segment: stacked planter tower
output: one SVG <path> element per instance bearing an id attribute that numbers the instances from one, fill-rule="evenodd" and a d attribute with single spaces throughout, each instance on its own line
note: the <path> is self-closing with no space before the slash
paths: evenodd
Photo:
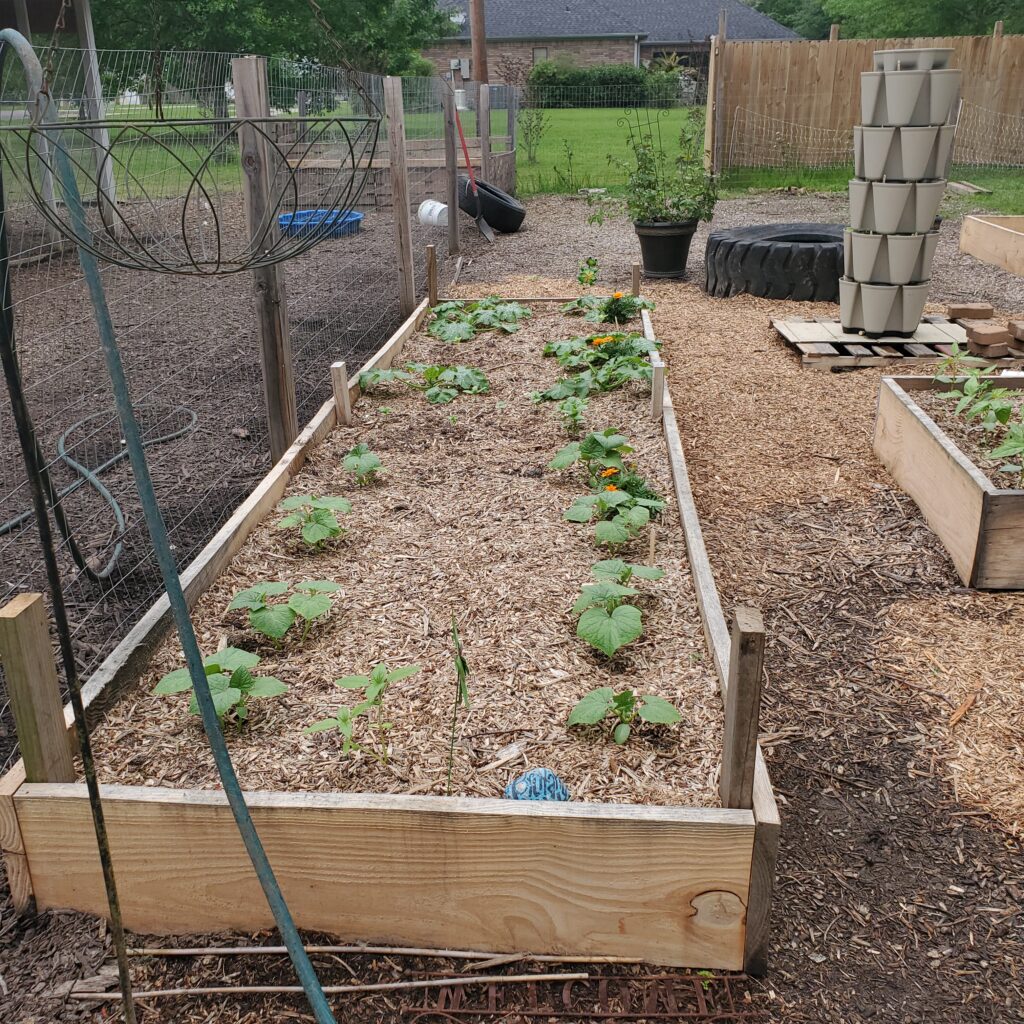
<path id="1" fill-rule="evenodd" d="M 948 67 L 952 49 L 893 49 L 874 53 L 874 70 L 861 74 L 862 125 L 854 127 L 855 178 L 849 184 L 851 226 L 845 233 L 845 276 L 839 281 L 842 328 L 874 336 L 893 335 L 912 336 L 920 322 L 928 292 L 932 263 L 938 240 L 936 217 L 946 184 L 945 178 L 952 154 L 961 72 Z"/>

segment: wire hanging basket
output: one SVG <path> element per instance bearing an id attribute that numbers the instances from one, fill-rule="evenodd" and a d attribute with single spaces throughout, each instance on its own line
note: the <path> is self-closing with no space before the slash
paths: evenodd
<path id="1" fill-rule="evenodd" d="M 0 125 L 0 150 L 7 174 L 55 229 L 102 260 L 131 269 L 200 276 L 234 273 L 269 266 L 305 253 L 324 239 L 344 234 L 373 165 L 379 133 L 380 118 L 324 116 L 171 120 L 142 119 L 9 124 Z M 83 218 L 64 199 L 58 156 L 65 155 L 82 199 Z M 260 202 L 244 202 L 246 189 L 252 178 L 261 178 Z"/>

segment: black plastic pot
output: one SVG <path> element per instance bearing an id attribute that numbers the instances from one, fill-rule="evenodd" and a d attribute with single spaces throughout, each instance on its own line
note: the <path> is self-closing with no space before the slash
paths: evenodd
<path id="1" fill-rule="evenodd" d="M 685 278 L 687 260 L 692 238 L 698 226 L 698 220 L 694 219 L 675 223 L 653 222 L 635 222 L 634 227 L 640 242 L 644 275 L 655 278 Z"/>

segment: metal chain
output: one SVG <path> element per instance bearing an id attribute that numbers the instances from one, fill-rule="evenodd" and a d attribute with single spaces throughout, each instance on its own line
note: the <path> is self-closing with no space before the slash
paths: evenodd
<path id="1" fill-rule="evenodd" d="M 43 70 L 43 80 L 40 95 L 51 97 L 50 89 L 54 70 L 54 61 L 60 33 L 66 30 L 66 16 L 71 4 L 71 0 L 61 0 L 47 52 Z"/>

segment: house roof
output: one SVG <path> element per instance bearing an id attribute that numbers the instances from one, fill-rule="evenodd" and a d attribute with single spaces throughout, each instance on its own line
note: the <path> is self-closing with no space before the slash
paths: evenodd
<path id="1" fill-rule="evenodd" d="M 703 41 L 718 31 L 719 11 L 725 9 L 728 16 L 728 36 L 733 39 L 796 39 L 798 34 L 738 0 L 485 0 L 487 35 L 488 40 L 583 38 L 640 37 L 647 45 Z M 468 0 L 441 0 L 439 6 L 447 6 L 456 15 L 465 15 L 453 38 L 469 39 Z"/>

